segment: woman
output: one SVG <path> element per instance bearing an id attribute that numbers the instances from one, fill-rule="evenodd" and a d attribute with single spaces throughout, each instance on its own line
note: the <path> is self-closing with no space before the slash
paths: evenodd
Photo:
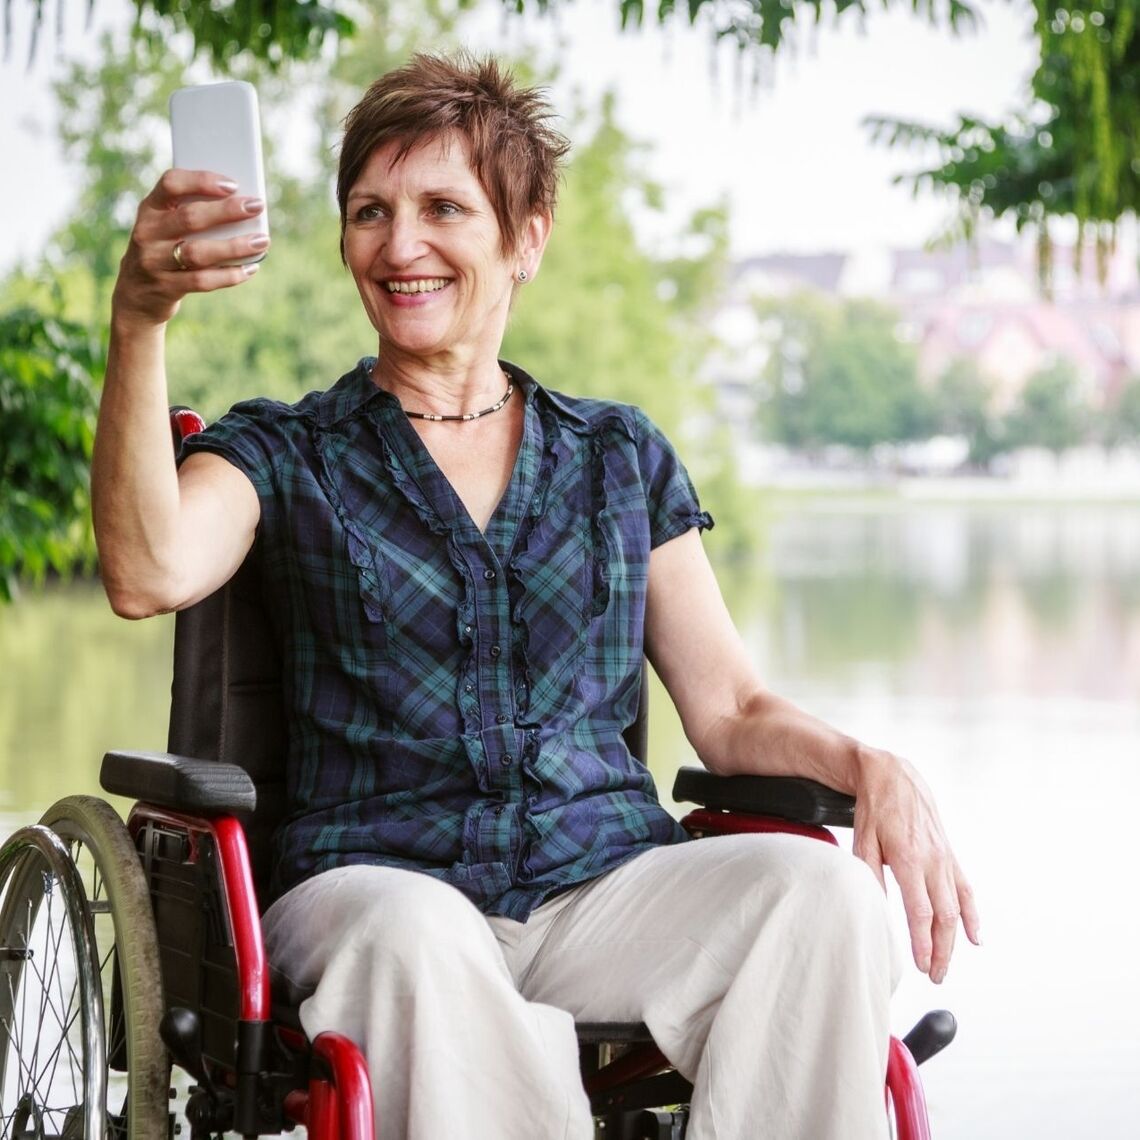
<path id="1" fill-rule="evenodd" d="M 222 584 L 253 549 L 287 660 L 289 815 L 278 838 L 277 884 L 264 929 L 279 983 L 293 991 L 310 1034 L 335 1027 L 364 1046 L 373 1075 L 379 1137 L 589 1138 L 589 1108 L 578 1078 L 573 1020 L 645 1020 L 664 1052 L 694 1084 L 690 1140 L 752 1136 L 760 1120 L 772 1137 L 884 1136 L 883 1083 L 893 965 L 880 881 L 888 863 L 902 887 L 916 964 L 938 982 L 945 974 L 959 917 L 975 942 L 978 918 L 925 786 L 905 761 L 839 734 L 767 691 L 756 676 L 725 609 L 698 537 L 710 525 L 672 448 L 639 410 L 553 394 L 497 354 L 513 301 L 538 272 L 551 228 L 559 163 L 567 149 L 537 91 L 520 88 L 492 62 L 419 56 L 376 82 L 347 118 L 338 182 L 343 253 L 380 346 L 332 386 L 291 406 L 251 400 L 187 443 L 179 469 L 169 459 L 162 333 L 185 295 L 240 284 L 253 270 L 221 264 L 265 248 L 268 239 L 207 240 L 203 229 L 263 209 L 214 173 L 169 171 L 142 204 L 115 291 L 111 349 L 95 454 L 94 507 L 106 588 L 116 612 L 134 618 L 187 606 Z M 715 772 L 805 775 L 858 796 L 854 860 L 825 845 L 783 836 L 686 841 L 620 738 L 635 708 L 643 650 L 665 683 L 700 759 Z"/>

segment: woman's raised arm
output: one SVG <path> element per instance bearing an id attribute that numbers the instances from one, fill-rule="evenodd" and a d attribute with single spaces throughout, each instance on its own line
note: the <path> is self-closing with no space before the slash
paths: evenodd
<path id="1" fill-rule="evenodd" d="M 246 476 L 218 456 L 198 455 L 177 470 L 170 439 L 165 361 L 165 329 L 186 294 L 230 287 L 248 280 L 256 266 L 226 266 L 220 263 L 264 250 L 269 242 L 264 234 L 219 241 L 201 235 L 212 226 L 262 212 L 264 203 L 235 195 L 235 184 L 209 172 L 168 170 L 140 206 L 114 290 L 108 362 L 97 427 L 92 468 L 92 506 L 103 581 L 113 608 L 123 616 L 136 618 L 180 608 L 211 592 L 234 572 L 252 543 L 259 515 L 257 495 Z"/>

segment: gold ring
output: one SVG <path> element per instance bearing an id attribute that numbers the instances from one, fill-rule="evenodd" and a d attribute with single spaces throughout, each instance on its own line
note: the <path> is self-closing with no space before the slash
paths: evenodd
<path id="1" fill-rule="evenodd" d="M 172 250 L 172 256 L 177 269 L 183 271 L 190 268 L 184 261 L 182 255 L 182 247 L 184 243 L 184 239 L 176 242 Z"/>

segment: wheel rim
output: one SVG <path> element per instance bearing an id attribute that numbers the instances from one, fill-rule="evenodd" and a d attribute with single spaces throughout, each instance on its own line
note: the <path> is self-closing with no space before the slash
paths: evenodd
<path id="1" fill-rule="evenodd" d="M 94 936 L 104 1016 L 106 1069 L 106 1099 L 107 1113 L 105 1134 L 108 1140 L 116 1140 L 127 1135 L 126 1121 L 129 1090 L 128 1075 L 122 1062 L 127 1043 L 122 1001 L 113 1001 L 113 992 L 116 986 L 117 947 L 113 916 L 104 877 L 85 836 L 68 820 L 56 822 L 54 829 L 63 841 L 83 884 L 87 912 Z"/>
<path id="2" fill-rule="evenodd" d="M 63 842 L 47 828 L 36 826 L 22 829 L 0 851 L 0 882 L 5 886 L 0 906 L 0 1107 L 0 1129 L 0 1140 L 22 1137 L 92 1138 L 106 1136 L 106 1057 L 102 992 L 94 933 L 82 882 Z"/>

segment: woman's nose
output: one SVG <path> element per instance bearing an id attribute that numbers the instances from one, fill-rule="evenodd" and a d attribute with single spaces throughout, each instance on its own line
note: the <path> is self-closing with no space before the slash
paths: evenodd
<path id="1" fill-rule="evenodd" d="M 424 252 L 424 245 L 422 227 L 418 218 L 397 212 L 390 222 L 384 248 L 384 255 L 389 263 L 397 266 L 409 264 Z"/>

